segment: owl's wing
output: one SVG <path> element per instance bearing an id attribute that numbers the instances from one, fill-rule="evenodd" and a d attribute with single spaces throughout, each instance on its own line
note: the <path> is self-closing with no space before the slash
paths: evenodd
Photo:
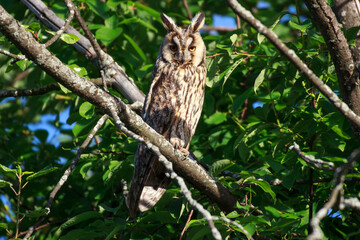
<path id="1" fill-rule="evenodd" d="M 144 144 L 140 143 L 137 152 L 135 156 L 135 169 L 133 179 L 131 183 L 127 199 L 127 204 L 129 208 L 131 217 L 135 217 L 138 210 L 142 212 L 148 210 L 154 206 L 165 192 L 167 187 L 171 180 L 165 176 L 165 170 L 163 165 L 158 161 L 157 157 L 152 152 L 148 150 Z"/>
<path id="2" fill-rule="evenodd" d="M 157 157 L 149 150 L 148 150 L 144 144 L 140 143 L 137 150 L 134 161 L 134 175 L 130 187 L 126 202 L 130 211 L 130 216 L 135 217 L 138 210 L 142 211 L 146 211 L 153 207 L 159 200 L 165 192 L 171 180 L 171 179 L 165 176 L 165 168 L 162 163 L 159 162 Z M 163 79 L 161 73 L 154 78 L 148 94 L 145 101 L 143 113 L 144 113 L 143 118 L 154 130 L 161 134 L 165 134 L 170 126 L 171 120 L 174 115 L 173 110 L 169 107 L 157 109 L 156 98 L 154 101 L 153 93 L 158 91 L 157 86 L 159 86 L 157 83 Z"/>

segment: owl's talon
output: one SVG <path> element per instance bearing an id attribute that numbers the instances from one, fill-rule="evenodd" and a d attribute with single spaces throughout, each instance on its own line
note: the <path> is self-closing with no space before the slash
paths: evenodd
<path id="1" fill-rule="evenodd" d="M 180 150 L 185 156 L 186 159 L 188 157 L 190 153 L 189 152 L 186 148 L 179 147 L 178 150 Z"/>

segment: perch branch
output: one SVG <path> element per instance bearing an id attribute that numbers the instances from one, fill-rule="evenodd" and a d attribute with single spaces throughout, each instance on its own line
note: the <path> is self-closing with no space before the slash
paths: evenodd
<path id="1" fill-rule="evenodd" d="M 352 123 L 356 126 L 360 128 L 360 117 L 353 112 L 346 103 L 340 100 L 338 96 L 321 80 L 316 76 L 300 58 L 296 55 L 294 51 L 288 48 L 278 37 L 274 32 L 270 30 L 252 15 L 251 12 L 242 7 L 237 1 L 233 0 L 227 0 L 228 5 L 232 8 L 232 10 L 251 26 L 257 30 L 258 32 L 267 37 L 270 42 L 287 58 L 296 66 L 301 73 L 303 75 L 314 84 L 321 93 L 329 99 L 329 100 L 335 107 L 340 112 Z"/>
<path id="2" fill-rule="evenodd" d="M 70 165 L 65 171 L 59 181 L 50 194 L 48 201 L 45 208 L 47 211 L 44 215 L 40 217 L 38 221 L 32 226 L 29 228 L 27 233 L 24 238 L 25 239 L 29 238 L 32 234 L 33 232 L 45 218 L 49 215 L 51 206 L 54 199 L 59 190 L 62 188 L 70 175 L 72 171 L 75 167 L 80 158 L 83 151 L 88 145 L 98 131 L 103 125 L 108 118 L 109 118 L 108 115 L 103 115 L 98 121 L 90 133 L 86 138 L 78 150 L 75 158 Z"/>

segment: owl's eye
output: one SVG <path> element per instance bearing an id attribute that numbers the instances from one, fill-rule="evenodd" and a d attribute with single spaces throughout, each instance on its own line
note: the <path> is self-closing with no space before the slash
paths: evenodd
<path id="1" fill-rule="evenodd" d="M 193 52 L 194 50 L 195 52 L 196 47 L 195 46 L 191 46 L 190 48 L 189 46 L 189 51 Z"/>
<path id="2" fill-rule="evenodd" d="M 170 48 L 171 51 L 176 51 L 177 50 L 177 46 L 175 45 L 171 45 Z"/>

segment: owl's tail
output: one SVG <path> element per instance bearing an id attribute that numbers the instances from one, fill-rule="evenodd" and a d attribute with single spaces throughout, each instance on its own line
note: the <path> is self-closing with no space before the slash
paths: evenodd
<path id="1" fill-rule="evenodd" d="M 144 212 L 148 210 L 154 206 L 160 199 L 165 192 L 167 188 L 171 181 L 171 179 L 165 176 L 165 169 L 163 165 L 158 161 L 157 157 L 150 153 L 150 157 L 148 156 L 141 160 L 149 163 L 151 165 L 148 167 L 142 167 L 142 169 L 136 169 L 132 180 L 127 198 L 126 203 L 129 209 L 131 218 L 135 218 L 138 211 Z"/>

